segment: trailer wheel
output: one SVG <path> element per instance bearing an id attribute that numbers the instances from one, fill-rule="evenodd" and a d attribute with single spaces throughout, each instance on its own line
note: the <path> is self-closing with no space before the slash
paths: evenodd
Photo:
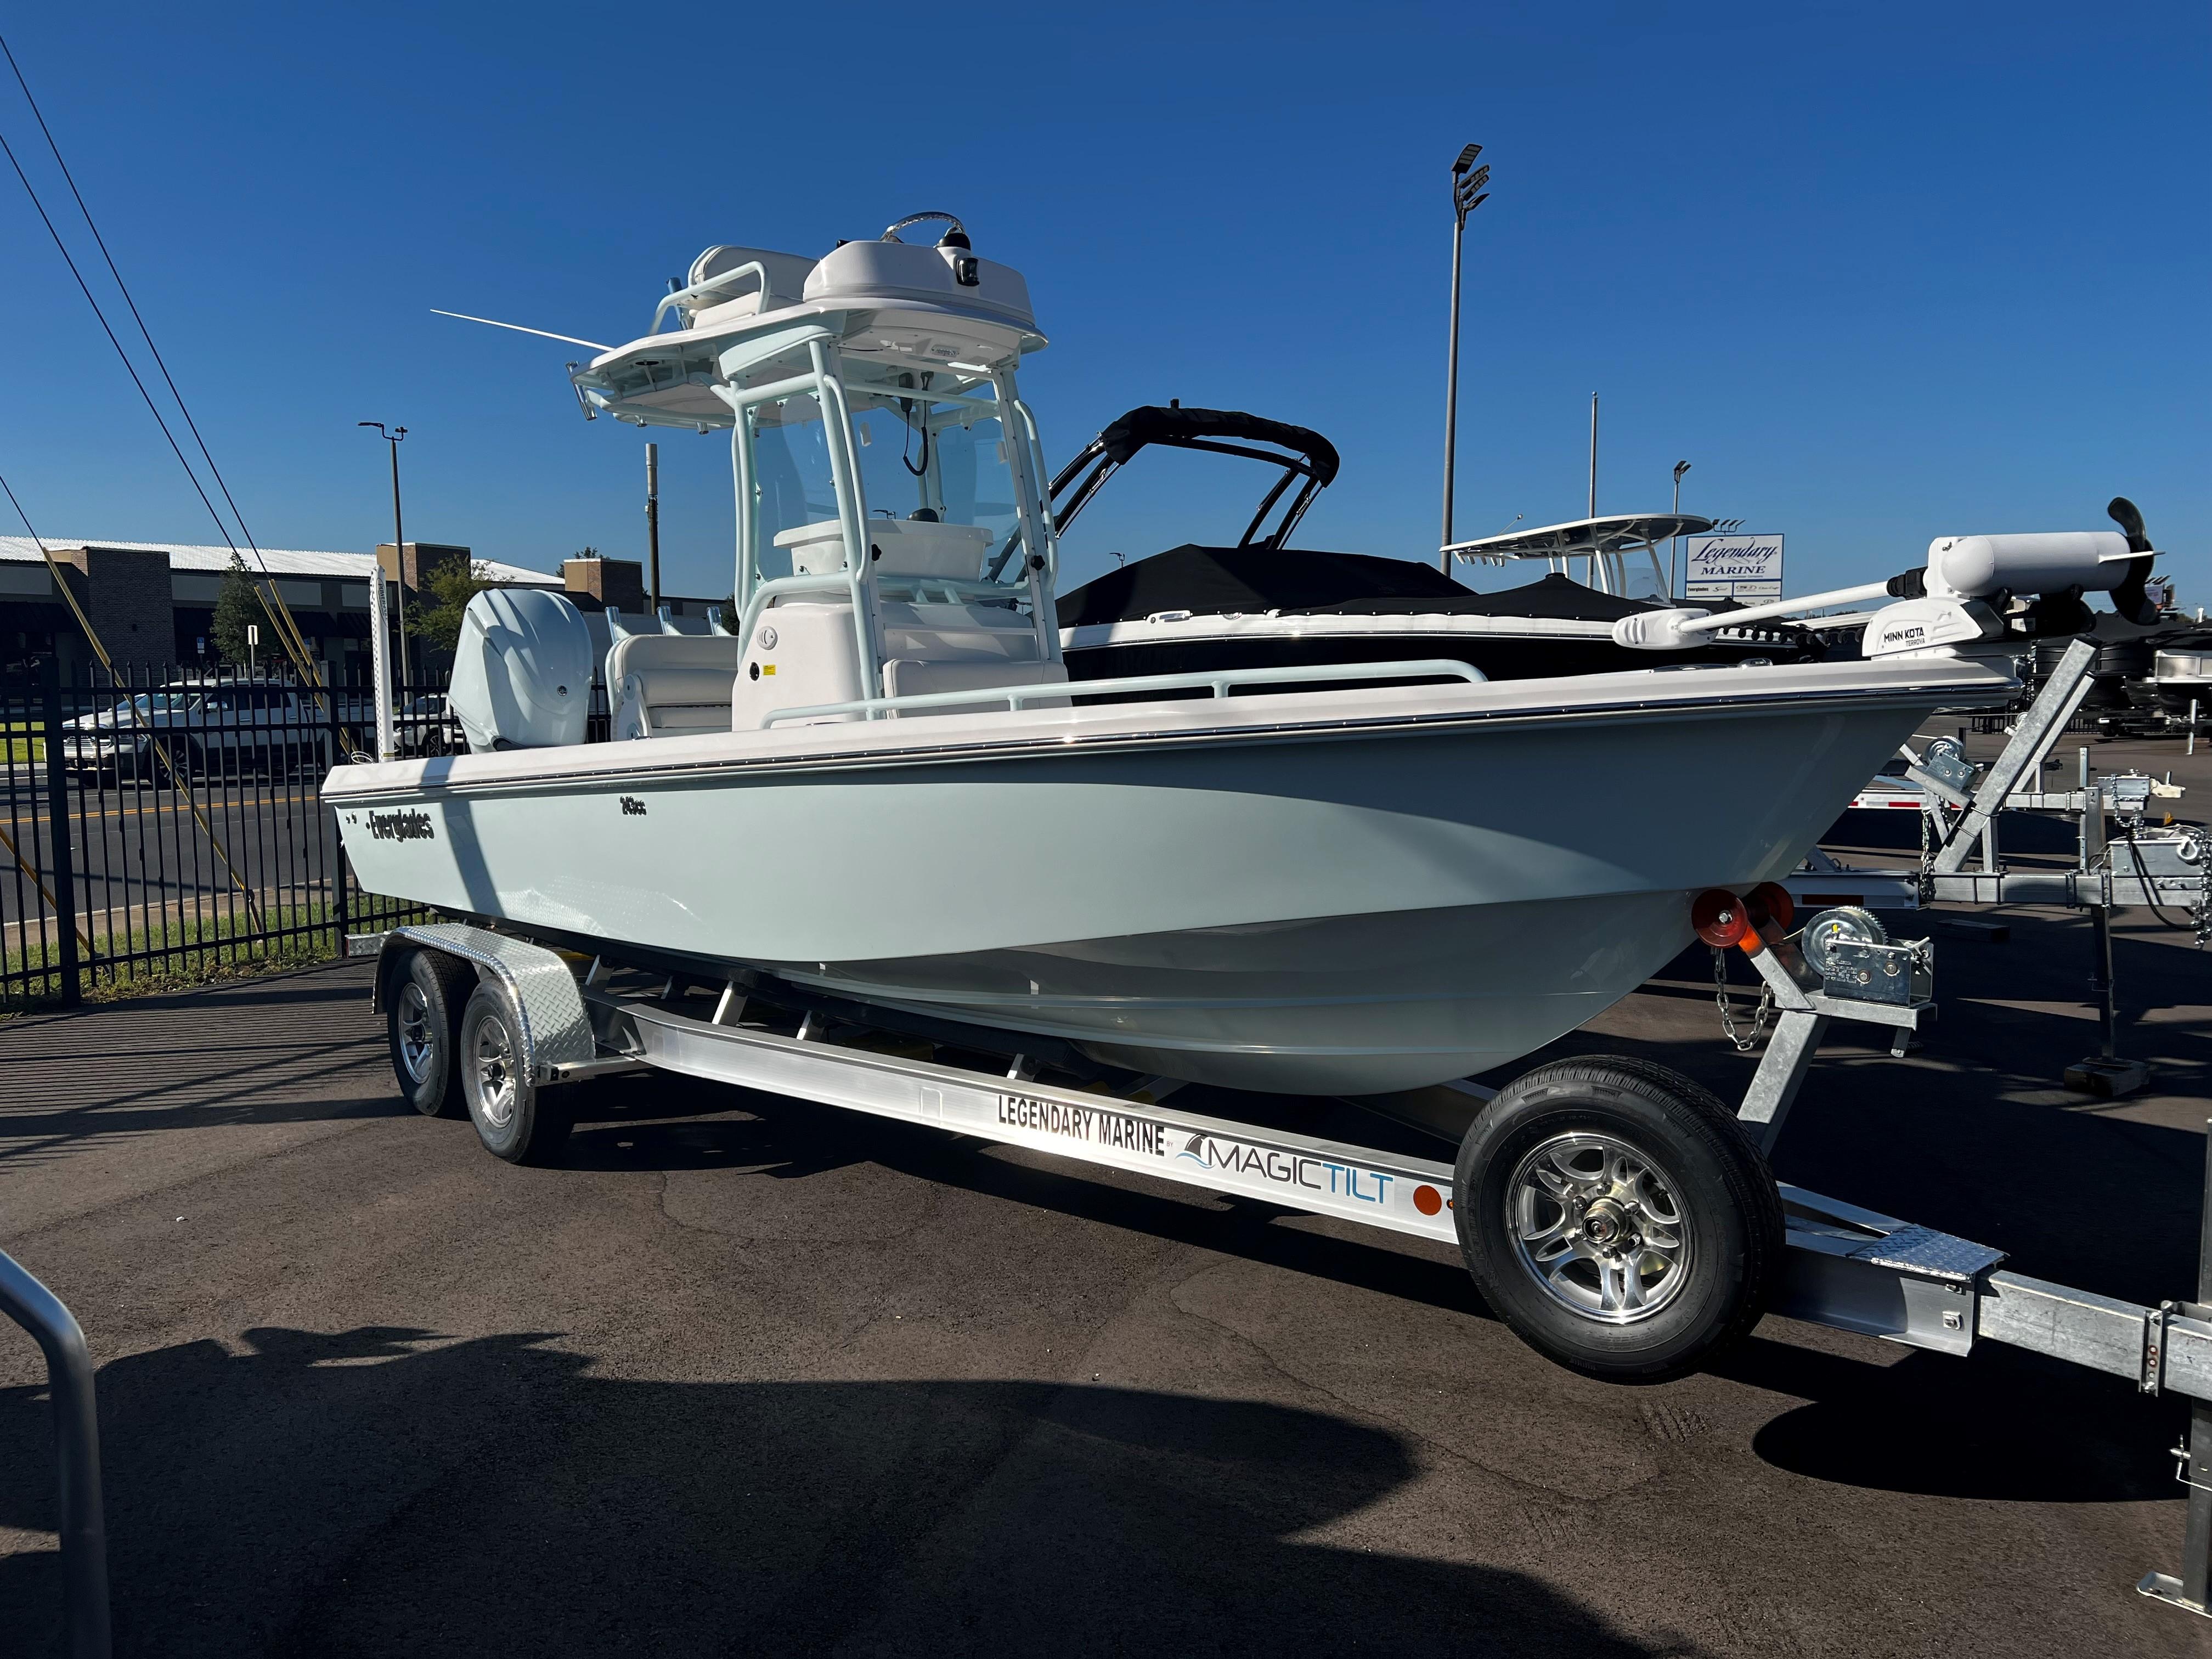
<path id="1" fill-rule="evenodd" d="M 551 1162 L 566 1139 L 571 1124 L 568 1116 L 532 1079 L 524 1063 L 520 1018 L 504 987 L 485 981 L 471 995 L 461 1020 L 459 1054 L 463 1097 L 481 1141 L 495 1155 L 514 1164 Z"/>
<path id="2" fill-rule="evenodd" d="M 411 948 L 389 967 L 385 996 L 392 1061 L 399 1090 L 419 1113 L 430 1117 L 457 1118 L 464 1114 L 458 1068 L 454 1062 L 460 1019 L 475 975 L 465 963 L 440 951 Z"/>
<path id="3" fill-rule="evenodd" d="M 1662 1066 L 1621 1057 L 1592 1057 L 1547 1064 L 1515 1080 L 1481 1111 L 1464 1137 L 1456 1167 L 1455 1221 L 1465 1261 L 1488 1305 L 1530 1345 L 1568 1368 L 1611 1381 L 1656 1381 L 1687 1372 L 1747 1332 L 1761 1316 L 1786 1246 L 1781 1202 L 1764 1158 L 1724 1105 L 1709 1091 Z"/>

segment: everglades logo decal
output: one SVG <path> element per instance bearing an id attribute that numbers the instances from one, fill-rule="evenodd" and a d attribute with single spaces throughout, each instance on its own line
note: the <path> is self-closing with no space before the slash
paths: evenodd
<path id="1" fill-rule="evenodd" d="M 370 812 L 368 822 L 372 836 L 379 840 L 404 842 L 435 839 L 431 818 L 427 812 L 416 810 L 380 813 Z"/>

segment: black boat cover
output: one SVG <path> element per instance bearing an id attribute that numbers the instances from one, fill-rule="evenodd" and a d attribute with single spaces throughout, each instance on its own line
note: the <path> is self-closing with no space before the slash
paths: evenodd
<path id="1" fill-rule="evenodd" d="M 1231 613 L 1332 613 L 1379 616 L 1451 614 L 1610 622 L 1650 607 L 1651 603 L 1607 595 L 1555 573 L 1519 588 L 1478 594 L 1429 564 L 1380 556 L 1296 549 L 1227 548 L 1187 544 L 1138 561 L 1060 596 L 1057 617 L 1062 628 L 1141 620 L 1160 611 L 1187 611 L 1197 616 Z"/>

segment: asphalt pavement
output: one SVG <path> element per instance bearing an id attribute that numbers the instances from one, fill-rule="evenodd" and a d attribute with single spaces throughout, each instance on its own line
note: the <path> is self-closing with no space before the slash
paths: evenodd
<path id="1" fill-rule="evenodd" d="M 596 1082 L 562 1168 L 518 1170 L 483 1153 L 467 1124 L 421 1120 L 397 1101 L 359 963 L 264 981 L 0 1024 L 0 1244 L 49 1282 L 82 1318 L 100 1368 L 118 1651 L 179 1655 L 1351 1652 L 1465 1655 L 2172 1656 L 2203 1652 L 2206 1626 L 2134 1594 L 2137 1577 L 2178 1563 L 2183 1508 L 2169 1458 L 2185 1413 L 2121 1382 L 1986 1345 L 1962 1361 L 1773 1318 L 1705 1374 L 1653 1388 L 1606 1386 L 1549 1365 L 1486 1313 L 1451 1250 L 836 1110 L 657 1076 Z M 1777 1155 L 1780 1177 L 2005 1249 L 2021 1271 L 2138 1302 L 2192 1295 L 2212 1058 L 2212 960 L 2146 917 L 2119 930 L 2124 1047 L 2157 1068 L 2148 1094 L 2112 1103 L 2069 1094 L 2056 1079 L 2096 1042 L 2081 917 L 2014 911 L 2004 944 L 1937 935 L 1942 1019 L 1904 1060 L 1836 1030 Z M 59 1653 L 48 1415 L 34 1349 L 0 1335 L 0 1647 Z M 1559 1049 L 1643 1054 L 1739 1093 L 1753 1062 L 1721 1041 L 1706 957 L 1695 951 Z"/>

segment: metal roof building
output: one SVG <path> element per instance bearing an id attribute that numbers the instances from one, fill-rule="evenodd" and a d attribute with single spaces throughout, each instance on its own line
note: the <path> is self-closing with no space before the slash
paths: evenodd
<path id="1" fill-rule="evenodd" d="M 117 661 L 154 670 L 208 660 L 212 656 L 212 612 L 234 555 L 228 546 L 45 538 L 74 595 Z M 342 680 L 356 672 L 368 654 L 370 585 L 380 565 L 388 580 L 398 575 L 402 562 L 388 544 L 374 553 L 270 549 L 242 556 L 249 575 L 270 577 L 316 654 Z M 0 537 L 0 666 L 20 665 L 49 654 L 70 671 L 89 663 L 93 655 L 36 543 L 27 537 Z M 407 586 L 418 588 L 422 572 L 453 561 L 471 561 L 496 584 L 562 588 L 562 576 L 493 562 L 472 560 L 468 548 L 410 543 L 404 549 Z"/>

